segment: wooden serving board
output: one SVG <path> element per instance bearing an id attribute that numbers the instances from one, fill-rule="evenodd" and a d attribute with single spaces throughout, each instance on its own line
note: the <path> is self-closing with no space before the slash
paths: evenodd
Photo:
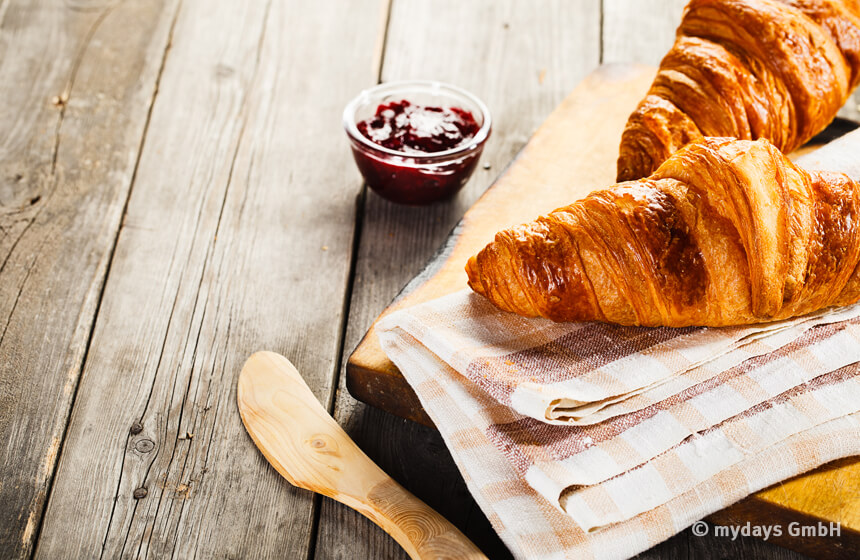
<path id="1" fill-rule="evenodd" d="M 546 120 L 507 169 L 466 214 L 425 269 L 408 284 L 377 320 L 396 310 L 449 294 L 466 287 L 465 262 L 491 240 L 500 229 L 528 221 L 615 182 L 615 165 L 621 133 L 629 115 L 646 92 L 655 74 L 655 68 L 636 65 L 604 65 L 587 77 Z M 784 522 L 784 534 L 789 522 L 840 522 L 842 537 L 837 539 L 789 537 L 769 538 L 773 542 L 820 557 L 841 558 L 860 555 L 860 460 L 846 460 L 758 493 L 713 517 L 716 522 L 764 524 Z M 353 397 L 392 413 L 428 425 L 433 426 L 411 388 L 381 349 L 375 330 L 372 326 L 346 363 L 347 387 Z M 822 135 L 831 139 L 851 128 L 837 125 Z M 808 151 L 816 146 L 807 146 L 797 152 Z"/>

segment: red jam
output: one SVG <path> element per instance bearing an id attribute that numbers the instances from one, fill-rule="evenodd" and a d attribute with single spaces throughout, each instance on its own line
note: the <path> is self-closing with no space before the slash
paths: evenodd
<path id="1" fill-rule="evenodd" d="M 480 126 L 471 112 L 458 108 L 424 107 L 402 100 L 378 105 L 375 115 L 356 124 L 359 133 L 376 145 L 399 152 L 397 156 L 373 149 L 358 142 L 353 141 L 353 153 L 359 169 L 370 187 L 386 199 L 403 204 L 419 205 L 449 198 L 461 189 L 476 167 L 483 146 L 457 154 L 433 158 L 434 154 L 465 145 L 478 134 Z"/>
<path id="2" fill-rule="evenodd" d="M 406 153 L 434 153 L 454 148 L 475 136 L 480 127 L 471 113 L 459 108 L 426 107 L 414 105 L 406 100 L 379 105 L 374 116 L 357 124 L 358 131 L 374 143 L 389 149 Z"/>

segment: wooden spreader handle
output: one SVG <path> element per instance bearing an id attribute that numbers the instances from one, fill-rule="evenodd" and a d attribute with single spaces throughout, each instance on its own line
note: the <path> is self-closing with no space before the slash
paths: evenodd
<path id="1" fill-rule="evenodd" d="M 479 559 L 486 558 L 475 545 L 447 520 L 397 483 L 366 456 L 319 403 L 294 366 L 283 356 L 270 352 L 257 352 L 245 363 L 239 378 L 237 397 L 239 409 L 244 425 L 254 442 L 273 467 L 293 485 L 328 496 L 358 511 L 373 521 L 393 537 L 413 559 Z"/>

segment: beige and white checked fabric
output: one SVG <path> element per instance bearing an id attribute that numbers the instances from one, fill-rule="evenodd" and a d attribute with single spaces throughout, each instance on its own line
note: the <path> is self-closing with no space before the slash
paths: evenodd
<path id="1" fill-rule="evenodd" d="M 386 316 L 376 327 L 383 349 L 404 374 L 444 438 L 473 495 L 512 552 L 521 559 L 626 558 L 659 543 L 702 518 L 765 487 L 838 458 L 860 453 L 860 305 L 827 311 L 780 323 L 723 329 L 632 328 L 593 323 L 561 324 L 499 312 L 482 298 L 465 291 Z M 839 170 L 860 179 L 860 131 L 856 131 L 797 161 L 808 168 Z"/>
<path id="2" fill-rule="evenodd" d="M 511 549 L 519 557 L 626 557 L 652 546 L 701 518 L 757 490 L 835 458 L 860 453 L 860 377 L 860 319 L 857 306 L 758 329 L 635 329 L 599 324 L 558 324 L 500 313 L 478 296 L 460 293 L 392 314 L 376 327 L 384 349 L 403 372 L 445 438 L 473 493 Z M 554 395 L 571 385 L 602 407 L 579 397 L 578 416 L 547 420 L 544 408 L 526 416 L 512 397 L 523 383 L 536 393 Z"/>
<path id="3" fill-rule="evenodd" d="M 500 312 L 485 299 L 467 290 L 456 293 L 394 314 L 397 328 L 418 340 L 439 358 L 486 391 L 489 395 L 523 415 L 554 424 L 590 424 L 647 406 L 737 365 L 750 358 L 773 352 L 817 325 L 855 318 L 860 314 L 860 305 L 825 311 L 777 323 L 717 329 L 700 327 L 676 329 L 670 328 L 626 327 L 602 323 L 558 323 Z M 387 318 L 377 330 L 385 331 L 392 322 Z"/>

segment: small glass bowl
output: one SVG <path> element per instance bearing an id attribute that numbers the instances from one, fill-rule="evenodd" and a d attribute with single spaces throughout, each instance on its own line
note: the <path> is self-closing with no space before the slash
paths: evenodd
<path id="1" fill-rule="evenodd" d="M 476 167 L 491 129 L 491 119 L 487 107 L 477 97 L 458 87 L 434 81 L 400 81 L 386 83 L 363 91 L 346 106 L 343 115 L 343 124 L 349 138 L 355 161 L 368 186 L 382 197 L 397 203 L 413 205 L 422 205 L 450 198 L 463 187 Z M 415 105 L 449 108 L 455 107 L 471 112 L 480 128 L 474 137 L 456 147 L 443 151 L 425 154 L 404 153 L 377 145 L 360 133 L 357 123 L 374 116 L 379 105 L 404 99 Z"/>

